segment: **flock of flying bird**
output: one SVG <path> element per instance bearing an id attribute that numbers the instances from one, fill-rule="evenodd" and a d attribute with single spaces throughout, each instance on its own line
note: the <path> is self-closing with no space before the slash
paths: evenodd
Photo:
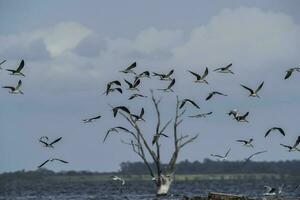
<path id="1" fill-rule="evenodd" d="M 136 92 L 129 96 L 128 100 L 132 100 L 136 98 L 146 98 L 148 97 L 140 93 L 139 87 L 143 78 L 151 78 L 151 76 L 156 77 L 160 80 L 169 82 L 165 88 L 156 89 L 165 92 L 174 92 L 173 87 L 175 84 L 175 78 L 172 77 L 174 70 L 171 70 L 166 73 L 161 73 L 145 71 L 141 73 L 137 74 L 135 70 L 137 66 L 136 61 L 128 67 L 120 71 L 125 74 L 133 74 L 135 77 L 133 82 L 123 79 L 127 86 L 127 90 Z M 142 108 L 139 114 L 134 114 L 125 106 L 117 106 L 115 107 L 111 106 L 114 118 L 120 112 L 128 114 L 134 121 L 146 121 L 143 117 L 145 112 L 144 108 Z M 117 92 L 121 94 L 123 93 L 122 84 L 119 80 L 115 80 L 108 83 L 104 94 L 108 95 L 111 93 Z M 248 122 L 247 117 L 249 113 L 240 114 L 236 108 L 226 113 L 238 122 Z M 206 78 L 209 73 L 207 66 L 203 74 L 199 74 L 189 70 L 187 71 L 195 78 L 194 82 L 208 84 Z M 257 93 L 263 88 L 264 82 L 263 80 L 255 90 L 251 88 L 241 84 L 241 87 L 245 89 L 249 92 L 249 97 L 254 97 L 261 98 Z M 63 137 L 60 137 L 50 142 L 48 136 L 42 136 L 39 140 L 45 147 L 54 148 L 53 145 L 60 141 Z M 121 126 L 117 126 L 107 130 L 106 134 L 103 140 L 104 143 L 110 133 L 129 132 L 131 131 Z M 11 94 L 23 94 L 21 89 L 22 81 L 19 79 L 17 86 L 4 86 L 3 88 L 9 89 Z M 22 72 L 25 63 L 22 59 L 17 69 L 6 69 L 12 75 L 25 76 Z M 299 136 L 293 145 L 279 144 L 288 149 L 289 152 L 296 151 L 300 151 L 298 147 L 300 140 L 300 136 Z M 190 99 L 183 99 L 180 103 L 179 110 L 189 104 L 198 109 L 201 109 L 195 102 Z M 215 69 L 214 72 L 231 74 L 235 73 L 231 70 L 232 64 Z M 277 132 L 284 136 L 286 135 L 284 130 L 279 127 L 272 127 L 265 133 L 264 137 L 270 136 L 270 133 Z M 228 95 L 218 91 L 211 91 L 204 100 L 208 101 L 217 95 L 222 96 L 226 96 Z M 253 141 L 255 139 L 251 138 L 247 140 L 236 140 L 236 142 L 242 143 L 244 146 L 254 148 Z M 300 72 L 300 67 L 295 67 L 287 70 L 284 79 L 289 79 L 294 72 Z M 67 163 L 69 162 L 56 158 L 49 158 L 38 166 L 39 168 L 53 161 L 58 161 L 63 163 Z M 228 159 L 231 149 L 231 147 L 224 155 L 214 154 L 210 155 L 221 160 L 225 160 Z M 213 114 L 213 112 L 208 112 L 189 116 L 191 118 L 201 118 Z M 101 118 L 101 114 L 91 118 L 83 119 L 83 123 L 89 123 Z M 266 152 L 268 151 L 260 151 L 248 156 L 245 160 L 246 163 L 255 156 Z M 159 135 L 155 134 L 153 137 L 152 144 L 161 136 L 168 137 L 167 135 L 160 131 Z M 121 181 L 125 185 L 125 180 L 114 175 L 113 180 Z M 2 65 L 7 61 L 5 60 L 0 63 L 0 69 L 2 69 Z M 272 189 L 269 193 L 273 193 Z"/>

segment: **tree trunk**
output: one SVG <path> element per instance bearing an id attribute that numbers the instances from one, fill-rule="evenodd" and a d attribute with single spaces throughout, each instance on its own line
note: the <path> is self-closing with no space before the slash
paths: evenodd
<path id="1" fill-rule="evenodd" d="M 174 180 L 173 175 L 165 175 L 161 174 L 159 182 L 157 186 L 157 196 L 164 196 L 168 194 L 170 187 L 173 181 Z"/>

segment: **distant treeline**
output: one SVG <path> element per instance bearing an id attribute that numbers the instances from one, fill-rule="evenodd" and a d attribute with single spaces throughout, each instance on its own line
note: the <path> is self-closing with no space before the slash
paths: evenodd
<path id="1" fill-rule="evenodd" d="M 207 174 L 228 173 L 232 174 L 243 173 L 265 173 L 288 174 L 300 174 L 300 160 L 285 161 L 271 162 L 248 162 L 246 165 L 245 162 L 239 161 L 227 161 L 223 162 L 219 161 L 214 161 L 206 158 L 203 162 L 196 161 L 192 162 L 186 160 L 186 161 L 179 162 L 176 166 L 176 174 Z M 146 166 L 141 162 L 124 162 L 120 164 L 121 169 L 121 173 L 128 174 L 147 174 L 148 172 Z M 153 169 L 155 169 L 153 163 L 152 165 Z"/>

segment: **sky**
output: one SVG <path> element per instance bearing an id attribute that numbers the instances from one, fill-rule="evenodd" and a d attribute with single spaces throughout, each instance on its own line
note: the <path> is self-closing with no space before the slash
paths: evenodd
<path id="1" fill-rule="evenodd" d="M 155 129 L 156 118 L 150 98 L 127 101 L 130 92 L 125 90 L 124 95 L 112 94 L 108 96 L 102 95 L 109 80 L 133 80 L 133 76 L 122 74 L 118 71 L 137 61 L 137 72 L 147 71 L 166 72 L 174 68 L 176 81 L 173 93 L 164 94 L 156 89 L 165 87 L 166 83 L 155 79 L 143 80 L 140 88 L 142 94 L 149 95 L 149 88 L 154 89 L 156 98 L 162 97 L 161 108 L 164 122 L 174 118 L 176 95 L 181 99 L 190 98 L 199 104 L 200 110 L 188 107 L 183 123 L 179 130 L 181 134 L 199 135 L 197 140 L 184 148 L 180 153 L 178 160 L 202 161 L 212 153 L 223 154 L 231 147 L 230 160 L 240 160 L 257 151 L 269 150 L 254 160 L 260 161 L 264 160 L 271 161 L 300 159 L 300 152 L 290 153 L 278 144 L 282 143 L 292 145 L 300 134 L 298 123 L 298 114 L 300 110 L 300 95 L 299 91 L 300 75 L 296 71 L 289 80 L 283 80 L 286 70 L 291 67 L 300 67 L 300 2 L 295 0 L 285 1 L 274 0 L 240 1 L 236 0 L 222 1 L 181 1 L 177 0 L 153 1 L 130 0 L 126 1 L 98 1 L 60 0 L 46 1 L 30 0 L 26 1 L 0 0 L 0 60 L 7 60 L 1 68 L 16 68 L 21 60 L 25 60 L 24 72 L 26 77 L 11 76 L 4 70 L 0 70 L 0 85 L 15 85 L 20 78 L 23 82 L 22 88 L 25 95 L 12 95 L 5 89 L 0 89 L 0 173 L 21 170 L 35 170 L 40 163 L 49 158 L 55 157 L 70 161 L 67 165 L 59 163 L 50 163 L 47 168 L 55 171 L 70 170 L 111 171 L 119 170 L 119 163 L 129 161 L 140 161 L 127 145 L 120 143 L 131 139 L 123 134 L 111 135 L 106 143 L 102 143 L 106 130 L 114 126 L 120 125 L 130 128 L 120 116 L 114 119 L 109 105 L 127 105 L 133 113 L 138 113 L 144 106 L 146 122 L 140 124 L 147 138 L 150 142 Z M 162 160 L 167 162 L 173 149 L 172 129 L 168 128 L 165 133 L 171 137 L 162 139 Z M 225 114 L 235 108 L 242 113 L 249 111 L 249 123 L 237 123 Z M 204 73 L 205 67 L 209 68 L 208 85 L 193 83 L 194 78 L 187 70 Z M 255 88 L 262 81 L 266 82 L 260 93 L 261 98 L 250 98 L 240 84 Z M 52 140 L 58 137 L 63 137 L 54 149 L 44 148 L 37 140 L 42 136 L 47 136 Z M 285 137 L 275 133 L 268 138 L 264 138 L 265 131 L 274 126 L 282 127 L 286 133 Z M 233 62 L 232 69 L 235 75 L 215 73 L 213 69 L 224 66 Z M 216 97 L 207 102 L 205 98 L 212 89 L 228 94 L 227 97 Z M 254 149 L 243 147 L 234 140 L 254 138 Z M 190 119 L 186 116 L 213 110 L 213 115 L 203 119 Z M 82 119 L 94 116 L 101 113 L 101 119 L 89 124 L 82 123 Z"/>

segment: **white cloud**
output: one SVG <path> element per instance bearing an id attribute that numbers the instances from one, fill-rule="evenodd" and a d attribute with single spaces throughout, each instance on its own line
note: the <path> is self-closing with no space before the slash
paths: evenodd
<path id="1" fill-rule="evenodd" d="M 264 64 L 268 61 L 276 62 L 277 61 L 286 61 L 298 57 L 297 53 L 300 49 L 300 29 L 299 25 L 295 24 L 289 16 L 272 12 L 264 12 L 263 10 L 255 8 L 240 8 L 235 10 L 225 9 L 219 14 L 211 19 L 209 23 L 194 29 L 191 33 L 189 39 L 184 45 L 177 47 L 174 51 L 174 62 L 178 63 L 193 64 L 200 64 L 214 65 L 221 64 L 225 62 L 235 61 L 247 67 L 251 64 L 253 68 L 256 65 Z"/>

